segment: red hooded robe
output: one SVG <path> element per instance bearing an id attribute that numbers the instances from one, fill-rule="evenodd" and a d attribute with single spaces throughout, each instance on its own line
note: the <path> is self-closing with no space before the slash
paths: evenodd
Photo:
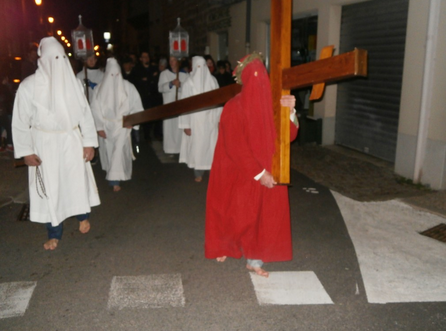
<path id="1" fill-rule="evenodd" d="M 270 82 L 266 69 L 258 58 L 245 65 L 241 75 L 243 86 L 241 92 L 225 104 L 221 117 L 218 138 L 211 170 L 207 196 L 205 240 L 205 257 L 212 259 L 224 256 L 236 258 L 259 259 L 266 262 L 292 260 L 292 254 L 289 202 L 287 186 L 276 186 L 271 189 L 260 184 L 253 178 L 265 169 L 270 172 L 275 146 L 275 132 Z M 297 134 L 297 127 L 290 121 L 291 139 L 294 140 Z"/>

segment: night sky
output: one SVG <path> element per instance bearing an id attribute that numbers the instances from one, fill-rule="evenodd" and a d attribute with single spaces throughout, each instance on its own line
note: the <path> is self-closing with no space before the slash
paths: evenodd
<path id="1" fill-rule="evenodd" d="M 71 30 L 75 29 L 79 24 L 78 16 L 82 14 L 82 24 L 86 27 L 93 30 L 95 42 L 99 41 L 98 38 L 102 38 L 102 34 L 106 28 L 105 17 L 107 16 L 104 11 L 108 8 L 102 4 L 107 3 L 109 7 L 112 1 L 96 0 L 42 0 L 43 3 L 42 8 L 45 17 L 52 16 L 55 18 L 54 27 L 54 31 L 59 29 L 63 31 L 63 34 L 71 40 Z"/>

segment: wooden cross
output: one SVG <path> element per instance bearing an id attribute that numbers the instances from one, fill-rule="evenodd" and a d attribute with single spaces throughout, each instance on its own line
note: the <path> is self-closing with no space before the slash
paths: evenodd
<path id="1" fill-rule="evenodd" d="M 280 99 L 282 95 L 289 94 L 291 89 L 298 89 L 313 86 L 311 100 L 319 99 L 323 93 L 325 84 L 349 78 L 360 76 L 367 76 L 367 51 L 358 49 L 331 58 L 334 46 L 329 46 L 321 52 L 321 60 L 293 67 L 290 67 L 290 55 L 292 0 L 271 0 L 271 38 L 270 77 L 272 92 L 275 125 L 277 134 L 276 143 L 276 150 L 273 160 L 272 173 L 276 181 L 281 184 L 288 184 L 290 180 L 290 154 L 289 109 L 280 105 Z M 123 126 L 130 126 L 154 120 L 162 119 L 216 107 L 225 103 L 241 91 L 241 85 L 233 84 L 228 86 L 161 106 L 156 107 L 128 116 L 124 116 Z"/>

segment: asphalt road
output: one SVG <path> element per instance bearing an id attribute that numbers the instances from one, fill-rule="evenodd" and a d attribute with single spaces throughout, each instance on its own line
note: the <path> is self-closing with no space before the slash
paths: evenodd
<path id="1" fill-rule="evenodd" d="M 42 246 L 47 236 L 43 225 L 15 220 L 22 205 L 15 203 L 0 208 L 0 330 L 108 330 L 377 330 L 446 330 L 446 300 L 431 302 L 411 301 L 380 304 L 371 302 L 367 295 L 363 274 L 352 238 L 336 199 L 331 191 L 293 170 L 290 196 L 294 257 L 292 261 L 264 265 L 271 274 L 271 282 L 267 283 L 246 271 L 244 260 L 228 259 L 224 264 L 205 259 L 203 253 L 205 204 L 208 175 L 202 183 L 194 183 L 192 171 L 182 164 L 160 162 L 153 149 L 142 145 L 142 150 L 134 164 L 133 180 L 122 184 L 122 190 L 116 194 L 108 187 L 99 164 L 94 167 L 102 204 L 92 210 L 92 229 L 87 235 L 80 234 L 74 218 L 66 220 L 64 236 L 56 251 L 45 251 Z M 17 168 L 13 175 L 4 177 L 2 186 L 15 187 L 17 195 L 26 191 L 26 172 Z M 11 163 L 1 159 L 0 166 L 6 169 Z M 437 290 L 446 293 L 446 284 Z M 376 248 L 386 244 L 376 241 Z M 446 245 L 438 243 L 440 252 Z"/>

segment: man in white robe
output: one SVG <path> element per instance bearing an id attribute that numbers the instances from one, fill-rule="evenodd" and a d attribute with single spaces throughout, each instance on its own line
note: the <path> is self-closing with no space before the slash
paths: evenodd
<path id="1" fill-rule="evenodd" d="M 209 110 L 197 112 L 185 115 L 179 116 L 179 128 L 184 130 L 181 142 L 181 148 L 179 162 L 186 163 L 189 168 L 194 168 L 195 182 L 201 182 L 205 170 L 211 169 L 215 147 L 218 135 L 218 125 L 222 109 L 222 107 L 218 107 Z M 192 71 L 187 79 L 183 84 L 181 98 L 187 98 L 196 95 L 214 90 L 219 88 L 216 78 L 212 76 L 203 57 L 197 56 L 192 58 Z"/>
<path id="2" fill-rule="evenodd" d="M 89 215 L 92 206 L 100 205 L 99 197 L 90 162 L 94 154 L 94 149 L 98 144 L 94 121 L 80 82 L 75 76 L 63 47 L 54 37 L 48 37 L 41 40 L 38 51 L 40 56 L 36 73 L 25 79 L 19 86 L 14 104 L 12 126 L 16 159 L 23 157 L 29 171 L 30 221 L 47 224 L 48 239 L 43 248 L 52 250 L 56 248 L 63 232 L 63 221 L 68 217 L 77 215 L 80 232 L 85 233 L 90 230 Z"/>
<path id="3" fill-rule="evenodd" d="M 103 70 L 96 64 L 98 60 L 95 55 L 91 55 L 91 56 L 87 58 L 85 65 L 87 69 L 87 80 L 85 74 L 85 66 L 81 71 L 77 73 L 76 77 L 83 82 L 84 86 L 88 86 L 88 100 L 90 104 L 92 101 L 93 93 L 98 84 L 103 80 L 104 74 Z"/>
<path id="4" fill-rule="evenodd" d="M 123 79 L 121 69 L 115 58 L 108 58 L 104 78 L 95 90 L 92 101 L 91 107 L 99 137 L 99 153 L 102 166 L 102 169 L 106 171 L 106 177 L 115 192 L 121 190 L 120 181 L 130 180 L 132 173 L 132 162 L 134 158 L 132 150 L 131 137 L 131 133 L 132 127 L 126 128 L 122 127 L 122 122 L 123 116 L 132 114 L 144 110 L 139 93 L 133 84 Z M 139 126 L 135 126 L 134 129 L 139 131 Z"/>
<path id="5" fill-rule="evenodd" d="M 167 104 L 176 101 L 176 95 L 180 99 L 181 97 L 182 85 L 188 76 L 188 74 L 179 71 L 179 60 L 172 56 L 169 59 L 170 69 L 167 69 L 161 72 L 158 85 L 159 92 L 162 93 L 163 99 L 163 104 Z M 165 153 L 170 154 L 177 154 L 180 152 L 181 144 L 182 131 L 178 126 L 178 117 L 174 117 L 163 121 L 163 148 Z"/>

